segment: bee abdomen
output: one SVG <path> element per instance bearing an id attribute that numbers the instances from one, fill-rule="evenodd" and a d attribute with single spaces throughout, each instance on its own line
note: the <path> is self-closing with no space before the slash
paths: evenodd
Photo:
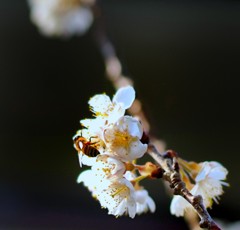
<path id="1" fill-rule="evenodd" d="M 84 155 L 85 154 L 90 157 L 95 157 L 101 153 L 95 148 L 89 145 L 85 145 L 84 151 Z"/>

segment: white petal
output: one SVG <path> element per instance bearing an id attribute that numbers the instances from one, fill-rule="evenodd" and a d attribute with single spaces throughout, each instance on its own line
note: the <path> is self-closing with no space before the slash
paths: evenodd
<path id="1" fill-rule="evenodd" d="M 130 171 L 126 171 L 124 175 L 124 179 L 125 178 L 129 181 L 131 181 L 135 179 L 136 177 L 136 175 Z"/>
<path id="2" fill-rule="evenodd" d="M 96 157 L 89 157 L 86 155 L 84 153 L 81 159 L 81 163 L 84 165 L 91 166 L 95 164 L 96 162 Z M 80 161 L 80 156 L 79 159 Z"/>
<path id="3" fill-rule="evenodd" d="M 211 188 L 211 184 L 210 187 L 207 185 L 206 184 L 203 186 L 200 184 L 196 184 L 191 191 L 192 194 L 195 195 L 201 195 L 203 199 L 203 205 L 207 208 L 211 207 L 213 202 L 212 203 L 212 199 L 216 196 L 213 195 L 217 192 L 214 192 Z"/>
<path id="4" fill-rule="evenodd" d="M 177 217 L 184 216 L 184 211 L 185 213 L 186 208 L 191 208 L 191 205 L 182 197 L 178 195 L 175 195 L 172 200 L 170 207 L 170 211 L 172 215 L 176 215 Z"/>
<path id="5" fill-rule="evenodd" d="M 140 158 L 146 153 L 148 145 L 146 144 L 144 144 L 140 141 L 139 140 L 132 142 L 130 145 L 129 152 L 128 156 L 127 156 L 130 161 L 135 159 Z"/>
<path id="6" fill-rule="evenodd" d="M 207 176 L 211 169 L 211 168 L 208 163 L 209 162 L 205 162 L 201 164 L 202 167 L 199 173 L 195 179 L 196 183 L 197 182 L 204 180 Z"/>
<path id="7" fill-rule="evenodd" d="M 99 180 L 105 179 L 114 180 L 118 179 L 123 177 L 123 174 L 125 170 L 125 165 L 120 161 L 115 158 L 111 157 L 107 155 L 98 155 L 96 163 L 92 166 L 92 170 L 94 171 L 95 175 L 99 177 L 100 178 Z"/>
<path id="8" fill-rule="evenodd" d="M 153 200 L 148 194 L 148 192 L 144 189 L 140 190 L 137 190 L 135 193 L 136 200 L 137 204 L 137 214 L 142 214 L 143 212 L 147 212 L 149 209 L 152 212 L 154 212 L 156 208 L 155 204 Z"/>
<path id="9" fill-rule="evenodd" d="M 77 183 L 79 183 L 83 182 L 84 186 L 88 188 L 89 191 L 93 193 L 97 191 L 97 188 L 99 188 L 98 183 L 99 185 L 99 182 L 95 176 L 94 175 L 92 171 L 93 170 L 86 170 L 84 171 L 79 175 L 77 179 Z"/>
<path id="10" fill-rule="evenodd" d="M 131 218 L 134 218 L 136 214 L 136 202 L 135 201 L 132 197 L 128 199 L 128 213 Z"/>
<path id="11" fill-rule="evenodd" d="M 91 127 L 91 125 L 92 127 L 95 121 L 95 119 L 84 119 L 80 121 L 81 125 L 87 128 Z"/>
<path id="12" fill-rule="evenodd" d="M 119 216 L 123 215 L 126 211 L 127 207 L 126 208 L 127 204 L 127 203 L 125 199 L 123 199 L 118 206 L 110 211 L 109 214 L 116 215 L 114 216 Z"/>
<path id="13" fill-rule="evenodd" d="M 87 131 L 86 136 L 83 134 L 84 137 L 86 137 L 91 138 L 89 137 L 98 136 L 101 140 L 103 137 L 103 130 L 105 126 L 105 119 L 100 118 L 102 117 L 98 117 L 94 119 L 85 119 L 80 121 L 81 125 L 87 128 Z"/>
<path id="14" fill-rule="evenodd" d="M 83 182 L 84 184 L 93 180 L 89 180 L 90 177 L 92 179 L 93 178 L 92 171 L 90 170 L 86 170 L 84 171 L 79 175 L 77 179 L 77 183 L 79 183 Z"/>
<path id="15" fill-rule="evenodd" d="M 89 103 L 89 104 L 92 108 L 94 112 L 101 113 L 103 115 L 107 112 L 112 105 L 112 103 L 109 97 L 110 96 L 108 96 L 104 94 L 98 94 L 100 95 L 96 95 L 90 99 L 88 103 Z"/>
<path id="16" fill-rule="evenodd" d="M 154 200 L 150 197 L 147 198 L 147 203 L 149 208 L 152 213 L 155 212 L 156 208 L 156 206 Z"/>
<path id="17" fill-rule="evenodd" d="M 113 123 L 117 122 L 119 118 L 123 117 L 125 113 L 125 109 L 120 105 L 122 104 L 115 104 L 108 112 L 108 118 L 107 116 L 108 123 L 112 124 Z"/>
<path id="18" fill-rule="evenodd" d="M 212 161 L 210 162 L 204 162 L 201 164 L 202 166 L 201 170 L 197 176 L 195 180 L 197 181 L 195 182 L 199 182 L 206 179 L 207 178 L 212 178 L 216 180 L 222 180 L 226 179 L 226 174 L 227 176 L 228 172 L 221 164 L 217 162 Z"/>
<path id="19" fill-rule="evenodd" d="M 119 119 L 119 123 L 122 124 L 123 127 L 122 128 L 126 130 L 127 129 L 130 135 L 134 137 L 138 137 L 140 140 L 142 137 L 143 131 L 142 126 L 138 120 L 130 116 L 125 116 Z"/>
<path id="20" fill-rule="evenodd" d="M 145 203 L 146 199 L 148 195 L 148 192 L 145 190 L 139 190 L 135 192 L 137 202 L 140 203 Z"/>
<path id="21" fill-rule="evenodd" d="M 121 103 L 124 109 L 129 109 L 132 104 L 135 98 L 135 91 L 133 87 L 131 86 L 126 86 L 128 87 L 123 87 L 118 90 L 113 98 L 113 103 Z"/>
<path id="22" fill-rule="evenodd" d="M 211 177 L 217 180 L 225 180 L 228 173 L 227 169 L 223 167 L 220 163 L 216 162 L 210 162 L 210 163 L 212 167 L 212 169 L 210 173 L 209 172 L 209 177 Z"/>
<path id="23" fill-rule="evenodd" d="M 120 175 L 122 177 L 125 170 L 125 165 L 120 161 L 112 157 L 108 157 L 108 161 L 107 159 L 108 164 L 113 165 L 114 165 L 114 167 L 112 171 L 112 175 L 118 175 L 118 176 Z"/>
<path id="24" fill-rule="evenodd" d="M 133 218 L 134 217 L 136 212 L 134 196 L 134 189 L 132 184 L 124 178 L 117 180 L 110 184 L 109 185 L 106 189 L 102 190 L 98 197 L 101 204 L 101 205 L 109 210 L 109 214 L 117 215 L 121 215 L 125 213 L 126 212 L 128 212 L 129 216 Z"/>
<path id="25" fill-rule="evenodd" d="M 125 162 L 127 161 L 131 161 L 129 157 L 129 155 L 126 148 L 122 146 L 115 146 L 117 147 L 112 146 L 111 149 L 114 155 L 120 159 L 120 160 Z"/>

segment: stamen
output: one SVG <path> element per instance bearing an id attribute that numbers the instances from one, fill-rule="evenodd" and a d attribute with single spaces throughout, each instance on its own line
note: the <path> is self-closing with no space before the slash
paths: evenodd
<path id="1" fill-rule="evenodd" d="M 117 195 L 124 190 L 127 189 L 125 186 L 122 186 L 118 189 L 117 190 L 115 193 L 111 194 L 112 198 L 113 197 Z"/>

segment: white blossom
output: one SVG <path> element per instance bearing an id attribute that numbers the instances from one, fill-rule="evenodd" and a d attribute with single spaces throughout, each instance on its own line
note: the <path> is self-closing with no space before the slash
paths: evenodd
<path id="1" fill-rule="evenodd" d="M 116 216 L 120 216 L 124 214 L 128 214 L 132 218 L 134 218 L 136 213 L 136 203 L 134 195 L 134 190 L 133 185 L 129 181 L 124 178 L 117 180 L 112 181 L 105 178 L 102 178 L 99 182 L 99 178 L 96 176 L 94 171 L 90 170 L 86 170 L 80 174 L 77 180 L 78 184 L 79 183 L 83 182 L 86 187 L 92 192 L 92 196 L 99 200 L 102 207 L 108 209 L 108 214 L 114 215 Z"/>
<path id="2" fill-rule="evenodd" d="M 206 207 L 211 207 L 212 205 L 212 198 L 217 204 L 218 202 L 218 197 L 223 194 L 222 184 L 226 186 L 229 185 L 221 180 L 225 180 L 228 173 L 228 172 L 220 163 L 212 161 L 213 162 L 204 162 L 200 165 L 202 166 L 201 170 L 195 179 L 196 183 L 196 184 L 191 191 L 194 194 L 202 195 L 203 199 L 203 202 Z"/>
<path id="3" fill-rule="evenodd" d="M 82 119 L 80 122 L 84 129 L 78 131 L 77 135 L 81 135 L 89 141 L 87 144 L 97 149 L 101 155 L 104 154 L 115 157 L 124 162 L 134 160 L 143 156 L 147 149 L 147 144 L 143 144 L 140 140 L 143 134 L 143 129 L 141 123 L 135 118 L 128 116 L 124 116 L 125 112 L 132 104 L 135 98 L 135 92 L 132 86 L 128 86 L 119 89 L 114 96 L 112 102 L 107 95 L 103 94 L 96 95 L 89 100 L 90 107 L 97 118 L 91 119 Z M 79 151 L 79 158 L 80 166 L 83 164 L 90 166 L 96 165 L 96 159 L 87 156 L 83 151 Z M 98 144 L 94 144 L 89 140 L 97 138 Z"/>
<path id="4" fill-rule="evenodd" d="M 100 203 L 102 207 L 108 209 L 108 213 L 112 215 L 119 216 L 126 214 L 133 218 L 137 214 L 141 214 L 148 211 L 155 212 L 155 204 L 151 197 L 149 196 L 147 191 L 141 187 L 137 186 L 136 190 L 131 182 L 136 179 L 136 175 L 129 171 L 125 172 L 125 165 L 115 158 L 106 155 L 102 155 L 98 157 L 96 163 L 92 166 L 91 170 L 87 170 L 81 173 L 76 181 L 79 183 L 83 182 L 92 194 Z"/>
<path id="5" fill-rule="evenodd" d="M 100 139 L 104 139 L 103 134 L 104 129 L 106 122 L 105 120 L 100 117 L 96 117 L 95 119 L 84 119 L 80 121 L 81 125 L 87 128 L 89 133 L 90 133 L 91 136 L 98 136 Z"/>
<path id="6" fill-rule="evenodd" d="M 182 196 L 178 195 L 174 195 L 173 199 L 172 199 L 170 207 L 170 211 L 172 215 L 176 215 L 177 217 L 184 216 L 186 210 L 187 212 L 190 209 L 191 212 L 193 209 L 190 203 L 183 198 Z"/>
<path id="7" fill-rule="evenodd" d="M 147 190 L 143 189 L 139 189 L 141 190 L 136 190 L 135 193 L 137 208 L 137 214 L 139 214 L 139 215 L 148 211 L 149 209 L 152 213 L 155 212 L 156 207 L 155 203 L 151 197 L 148 194 Z"/>
<path id="8" fill-rule="evenodd" d="M 85 187 L 87 187 L 90 192 L 92 192 L 93 196 L 94 196 L 94 195 L 97 191 L 97 185 L 99 184 L 98 180 L 95 176 L 92 170 L 86 170 L 84 171 L 79 175 L 77 179 L 77 183 L 83 183 Z"/>
<path id="9" fill-rule="evenodd" d="M 74 34 L 82 34 L 86 32 L 86 31 L 91 25 L 93 21 L 93 17 L 90 6 L 95 2 L 91 0 L 89 1 L 83 0 L 28 0 L 30 6 L 31 14 L 31 18 L 33 22 L 37 25 L 39 29 L 44 35 L 49 36 L 70 36 Z"/>
<path id="10" fill-rule="evenodd" d="M 135 98 L 135 90 L 130 86 L 126 86 L 128 87 L 123 87 L 118 90 L 114 96 L 112 102 L 108 95 L 102 94 L 100 94 L 96 95 L 89 100 L 89 104 L 91 108 L 91 109 L 99 119 L 103 119 L 103 124 L 105 125 L 114 123 L 125 114 L 125 110 L 129 108 L 132 104 Z"/>
<path id="11" fill-rule="evenodd" d="M 80 121 L 84 129 L 78 131 L 77 135 L 88 140 L 87 144 L 93 147 L 96 147 L 99 153 L 96 157 L 89 157 L 80 151 L 79 156 L 79 162 L 91 166 L 91 169 L 81 173 L 78 178 L 79 183 L 83 183 L 100 203 L 102 207 L 108 209 L 108 213 L 112 215 L 119 216 L 125 214 L 133 218 L 136 214 L 140 214 L 149 210 L 155 212 L 155 204 L 148 192 L 138 185 L 139 181 L 143 178 L 137 176 L 132 172 L 126 170 L 133 170 L 126 167 L 128 163 L 138 158 L 142 157 L 147 150 L 147 144 L 143 144 L 140 140 L 143 134 L 143 129 L 141 123 L 136 119 L 130 116 L 125 116 L 125 110 L 131 106 L 135 98 L 135 90 L 129 85 L 118 90 L 112 100 L 106 94 L 100 94 L 95 96 L 89 100 L 90 107 L 95 116 L 93 119 L 85 119 Z"/>
<path id="12" fill-rule="evenodd" d="M 136 119 L 132 117 L 128 116 L 123 116 L 125 117 L 122 117 L 114 124 L 105 129 L 104 134 L 104 139 L 105 143 L 111 154 L 118 156 L 121 160 L 126 161 L 131 161 L 135 159 L 139 158 L 143 156 L 147 149 L 147 144 L 143 144 L 140 140 L 143 134 L 143 130 L 141 125 L 139 121 Z"/>
<path id="13" fill-rule="evenodd" d="M 213 162 L 206 162 L 200 163 L 201 168 L 195 179 L 195 184 L 193 187 L 190 191 L 193 195 L 201 195 L 203 199 L 203 203 L 206 208 L 211 207 L 212 205 L 212 201 L 213 199 L 216 203 L 218 198 L 218 197 L 223 194 L 222 184 L 223 185 L 228 186 L 228 183 L 221 181 L 226 179 L 228 172 L 220 163 L 212 161 Z M 185 211 L 189 209 L 193 210 L 192 206 L 188 203 L 185 199 L 178 195 L 176 195 L 172 200 L 170 208 L 171 213 L 177 216 L 183 216 Z"/>
<path id="14" fill-rule="evenodd" d="M 147 190 L 143 189 L 143 187 L 136 184 L 135 189 L 136 210 L 136 213 L 139 215 L 148 211 L 149 209 L 152 213 L 155 212 L 156 207 L 155 203 L 148 193 Z M 126 172 L 124 175 L 125 178 L 130 181 L 136 182 L 138 179 L 135 173 L 134 173 L 130 171 L 126 171 Z"/>
<path id="15" fill-rule="evenodd" d="M 92 171 L 94 172 L 95 176 L 99 178 L 99 180 L 105 179 L 114 180 L 119 179 L 117 178 L 122 178 L 124 173 L 126 169 L 124 163 L 113 157 L 111 157 L 107 155 L 101 155 L 100 157 L 99 155 L 95 163 L 92 167 Z"/>
<path id="16" fill-rule="evenodd" d="M 131 218 L 134 218 L 136 214 L 136 208 L 135 193 L 133 185 L 129 181 L 124 178 L 117 180 L 112 183 L 97 196 L 97 198 L 103 208 L 107 208 L 108 210 L 108 214 L 114 215 L 116 216 L 120 216 L 124 214 L 128 214 Z"/>

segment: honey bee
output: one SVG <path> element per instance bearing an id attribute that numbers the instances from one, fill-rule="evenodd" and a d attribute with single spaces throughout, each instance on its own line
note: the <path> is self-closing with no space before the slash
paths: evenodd
<path id="1" fill-rule="evenodd" d="M 80 135 L 76 135 L 73 139 L 74 142 L 74 146 L 76 150 L 80 153 L 87 155 L 89 157 L 95 157 L 100 154 L 100 153 L 96 147 L 98 142 L 91 142 L 91 138 L 95 138 L 94 137 L 90 137 L 90 139 L 88 140 L 82 136 Z"/>

